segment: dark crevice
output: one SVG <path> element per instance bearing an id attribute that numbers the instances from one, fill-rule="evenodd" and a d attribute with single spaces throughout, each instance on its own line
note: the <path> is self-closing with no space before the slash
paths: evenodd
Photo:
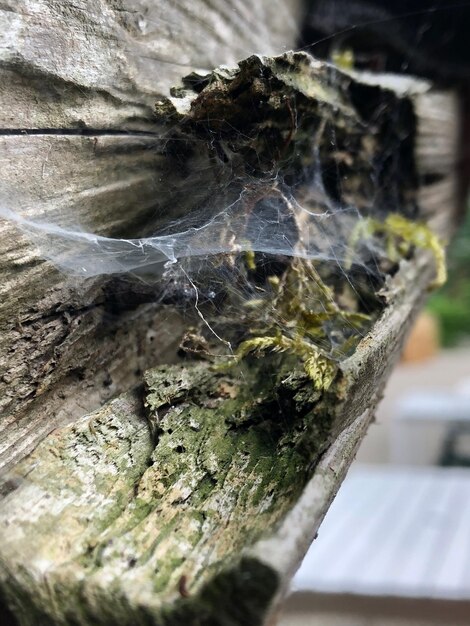
<path id="1" fill-rule="evenodd" d="M 0 129 L 0 135 L 56 135 L 89 136 L 103 136 L 107 135 L 114 136 L 128 136 L 132 135 L 156 137 L 161 136 L 161 133 L 148 131 L 112 129 L 86 128 L 39 128 L 30 129 L 26 128 L 10 128 L 8 129 Z"/>

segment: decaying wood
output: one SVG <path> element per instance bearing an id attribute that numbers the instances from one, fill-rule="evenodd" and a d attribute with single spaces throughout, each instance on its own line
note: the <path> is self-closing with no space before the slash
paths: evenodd
<path id="1" fill-rule="evenodd" d="M 309 545 L 370 422 L 382 388 L 412 316 L 419 307 L 432 274 L 425 254 L 405 266 L 389 286 L 390 306 L 353 357 L 343 363 L 343 397 L 325 397 L 320 403 L 311 383 L 300 371 L 281 372 L 274 388 L 261 363 L 241 373 L 212 373 L 207 365 L 161 367 L 147 373 L 146 410 L 138 393 L 112 400 L 105 408 L 53 433 L 9 475 L 0 509 L 1 537 L 1 590 L 22 624 L 231 624 L 262 624 L 273 614 L 290 578 Z M 157 437 L 148 424 L 158 416 Z"/>
<path id="2" fill-rule="evenodd" d="M 273 53 L 295 45 L 301 4 L 296 0 L 281 3 L 263 2 L 151 1 L 101 1 L 15 0 L 0 6 L 0 127 L 0 205 L 52 222 L 67 215 L 70 223 L 101 234 L 135 236 L 159 227 L 152 218 L 160 209 L 158 199 L 159 180 L 166 171 L 153 147 L 162 133 L 153 112 L 155 101 L 191 70 L 209 69 L 222 63 L 231 64 L 252 52 Z M 165 314 L 156 319 L 157 308 L 141 307 L 142 296 L 122 298 L 110 311 L 109 298 L 113 292 L 100 281 L 77 284 L 61 275 L 13 225 L 0 219 L 0 467 L 8 466 L 29 450 L 56 425 L 98 407 L 105 399 L 138 383 L 140 369 L 172 357 L 166 350 Z M 105 327 L 110 313 L 130 315 L 132 319 L 114 338 Z M 170 314 L 172 340 L 178 334 Z"/>
<path id="3" fill-rule="evenodd" d="M 409 325 L 422 304 L 436 269 L 430 251 L 420 251 L 401 263 L 399 271 L 387 281 L 383 294 L 387 305 L 367 336 L 362 340 L 353 355 L 339 363 L 334 383 L 328 390 L 316 388 L 302 367 L 287 354 L 249 360 L 230 370 L 213 369 L 208 362 L 168 365 L 147 371 L 144 389 L 113 399 L 108 405 L 45 437 L 32 454 L 14 466 L 4 480 L 0 514 L 3 541 L 0 550 L 0 586 L 4 597 L 22 624 L 209 624 L 226 625 L 267 623 L 273 617 L 292 574 L 310 543 L 339 485 L 370 420 Z M 405 81 L 391 87 L 384 78 L 385 87 L 418 117 L 413 124 L 414 166 L 434 184 L 452 179 L 453 118 L 428 137 L 447 137 L 448 164 L 437 161 L 424 138 L 435 116 L 435 95 L 426 84 Z M 275 60 L 249 60 L 243 67 L 306 63 L 310 71 L 313 66 L 303 57 L 289 55 Z M 440 235 L 446 235 L 452 222 L 453 200 L 451 192 L 440 209 L 446 215 Z M 320 82 L 314 85 L 330 108 L 338 103 L 325 98 Z M 363 90 L 374 80 L 378 90 L 381 78 L 364 77 Z M 432 204 L 422 208 L 430 221 L 435 213 Z M 314 63 L 319 79 L 329 69 Z M 444 96 L 447 110 L 453 103 L 452 96 Z"/>
<path id="4" fill-rule="evenodd" d="M 364 435 L 407 330 L 435 275 L 434 259 L 428 251 L 418 251 L 386 282 L 384 311 L 351 357 L 342 361 L 332 390 L 320 392 L 299 365 L 287 356 L 248 360 L 239 369 L 214 371 L 208 363 L 176 364 L 179 340 L 187 323 L 173 306 L 155 305 L 155 289 L 118 280 L 66 280 L 11 223 L 0 225 L 0 385 L 0 463 L 11 468 L 4 477 L 0 505 L 0 592 L 21 624 L 176 624 L 255 625 L 272 620 L 291 576 L 310 543 Z M 158 99 L 160 115 L 169 87 L 194 69 L 200 77 L 214 65 L 230 64 L 255 52 L 273 53 L 294 44 L 296 27 L 276 3 L 258 2 L 252 9 L 242 2 L 65 2 L 27 0 L 0 9 L 5 39 L 0 64 L 5 89 L 0 92 L 2 202 L 34 218 L 67 219 L 99 234 L 130 237 L 152 232 L 175 215 L 161 199 L 159 177 L 173 174 L 156 147 L 161 128 L 152 108 Z M 412 111 L 413 166 L 418 172 L 420 214 L 444 237 L 450 232 L 455 204 L 455 167 L 458 120 L 452 95 L 434 92 L 427 82 L 365 75 L 350 77 L 362 89 L 386 89 Z M 252 56 L 246 67 L 272 63 Z M 276 120 L 284 133 L 291 118 Z M 333 105 L 320 89 L 315 96 Z M 179 211 L 193 207 L 189 198 Z"/>

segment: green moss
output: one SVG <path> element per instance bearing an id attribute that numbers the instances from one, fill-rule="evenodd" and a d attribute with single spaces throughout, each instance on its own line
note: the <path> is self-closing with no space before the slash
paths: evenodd
<path id="1" fill-rule="evenodd" d="M 344 349 L 343 356 L 352 350 L 361 338 L 362 332 L 371 322 L 372 316 L 341 308 L 336 301 L 334 291 L 324 282 L 316 268 L 314 262 L 308 259 L 297 258 L 292 260 L 281 277 L 269 276 L 267 280 L 271 287 L 271 292 L 267 291 L 258 308 L 260 311 L 258 316 L 252 302 L 247 303 L 254 309 L 250 317 L 250 332 L 239 344 L 233 358 L 218 365 L 222 369 L 238 364 L 248 355 L 263 356 L 267 353 L 284 353 L 294 358 L 296 363 L 301 366 L 315 388 L 320 391 L 327 391 L 331 386 L 338 372 L 337 356 Z M 331 344 L 330 335 L 332 326 L 335 330 L 337 345 L 333 348 Z"/>
<path id="2" fill-rule="evenodd" d="M 436 268 L 436 276 L 431 288 L 439 288 L 447 281 L 447 275 L 444 244 L 434 232 L 425 223 L 412 221 L 397 213 L 391 213 L 382 221 L 370 217 L 359 221 L 350 238 L 351 258 L 355 248 L 361 239 L 378 235 L 385 237 L 385 248 L 388 258 L 394 262 L 398 262 L 408 255 L 412 246 L 429 251 L 434 255 Z"/>
<path id="3" fill-rule="evenodd" d="M 179 575 L 188 575 L 192 589 L 232 559 L 235 564 L 241 549 L 245 549 L 279 520 L 298 496 L 312 469 L 312 463 L 327 443 L 330 430 L 330 415 L 323 413 L 319 422 L 314 421 L 315 408 L 321 406 L 319 393 L 311 385 L 306 374 L 295 369 L 295 359 L 273 355 L 262 360 L 248 360 L 230 372 L 213 372 L 207 363 L 194 364 L 189 367 L 174 366 L 151 370 L 146 376 L 148 391 L 146 399 L 150 419 L 158 425 L 158 440 L 148 467 L 136 488 L 136 497 L 114 529 L 112 525 L 106 536 L 132 531 L 135 538 L 126 539 L 127 547 L 152 528 L 152 542 L 146 547 L 139 545 L 140 565 L 154 569 L 153 579 L 156 592 L 163 594 L 176 587 Z M 217 559 L 212 559 L 206 572 L 194 567 L 191 552 L 197 553 L 199 541 L 212 543 L 212 534 L 217 528 Z"/>

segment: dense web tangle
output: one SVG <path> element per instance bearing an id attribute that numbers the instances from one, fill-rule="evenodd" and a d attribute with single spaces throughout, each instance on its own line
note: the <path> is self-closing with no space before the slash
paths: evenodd
<path id="1" fill-rule="evenodd" d="M 251 56 L 234 67 L 189 74 L 173 93 L 155 104 L 162 132 L 156 147 L 164 162 L 152 234 L 131 238 L 110 238 L 68 225 L 32 220 L 18 212 L 3 210 L 2 215 L 14 221 L 36 242 L 43 255 L 64 270 L 86 278 L 121 273 L 158 284 L 158 299 L 197 310 L 193 325 L 184 342 L 185 352 L 235 362 L 251 354 L 286 351 L 302 361 L 307 375 L 321 387 L 328 388 L 335 375 L 335 363 L 351 353 L 384 307 L 381 291 L 401 260 L 411 255 L 416 246 L 433 250 L 442 269 L 443 260 L 438 241 L 425 227 L 414 225 L 419 213 L 416 197 L 420 174 L 414 168 L 415 115 L 409 100 L 392 88 L 381 87 L 372 80 L 356 81 L 354 76 L 301 52 L 272 57 Z"/>

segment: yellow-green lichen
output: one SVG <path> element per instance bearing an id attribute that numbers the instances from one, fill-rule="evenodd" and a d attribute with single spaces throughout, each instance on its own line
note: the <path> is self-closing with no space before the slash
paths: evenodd
<path id="1" fill-rule="evenodd" d="M 444 244 L 427 224 L 410 220 L 398 213 L 390 213 L 383 222 L 370 217 L 359 221 L 354 229 L 350 239 L 350 253 L 346 265 L 350 267 L 355 249 L 361 240 L 377 236 L 383 237 L 387 257 L 392 261 L 397 263 L 408 255 L 412 246 L 425 250 L 429 250 L 434 256 L 436 267 L 436 276 L 430 287 L 437 288 L 443 285 L 447 279 L 445 252 Z"/>
<path id="2" fill-rule="evenodd" d="M 343 49 L 337 49 L 332 52 L 331 57 L 332 62 L 341 69 L 346 70 L 350 70 L 354 69 L 354 62 L 355 62 L 353 49 L 349 48 Z"/>
<path id="3" fill-rule="evenodd" d="M 326 391 L 331 387 L 338 371 L 337 359 L 329 350 L 329 326 L 344 326 L 353 332 L 344 342 L 344 347 L 349 350 L 353 348 L 361 336 L 361 332 L 370 322 L 371 316 L 355 311 L 349 311 L 342 308 L 336 303 L 334 292 L 321 278 L 311 259 L 294 258 L 282 276 L 269 276 L 267 280 L 270 290 L 257 299 L 247 301 L 245 307 L 249 308 L 251 326 L 247 337 L 240 342 L 231 361 L 222 363 L 219 367 L 223 368 L 238 363 L 247 356 L 252 355 L 258 356 L 270 353 L 285 353 L 294 357 L 301 362 L 304 371 L 313 383 L 315 389 Z M 253 257 L 249 263 L 254 263 Z"/>

